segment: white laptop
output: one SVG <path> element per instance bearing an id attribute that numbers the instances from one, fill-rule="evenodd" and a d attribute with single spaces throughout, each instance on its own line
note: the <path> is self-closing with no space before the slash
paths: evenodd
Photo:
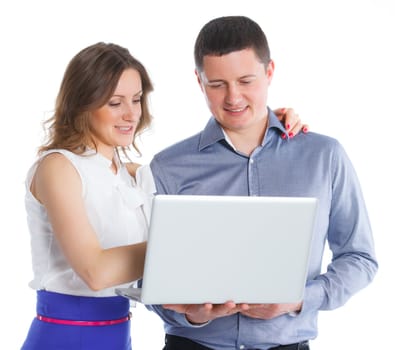
<path id="1" fill-rule="evenodd" d="M 200 196 L 196 195 L 157 195 L 154 199 L 149 232 L 142 287 L 117 288 L 115 293 L 146 304 L 170 304 L 223 303 L 230 300 L 239 303 L 288 303 L 301 301 L 303 297 L 309 261 L 310 248 L 314 226 L 317 203 L 317 198 L 297 197 Z"/>

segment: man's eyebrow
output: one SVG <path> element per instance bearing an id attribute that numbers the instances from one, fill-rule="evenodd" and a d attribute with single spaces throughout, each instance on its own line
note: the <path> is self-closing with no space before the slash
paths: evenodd
<path id="1" fill-rule="evenodd" d="M 212 83 L 225 82 L 225 80 L 221 79 L 213 79 L 211 80 L 207 80 L 207 83 Z"/>
<path id="2" fill-rule="evenodd" d="M 250 79 L 253 78 L 253 79 L 257 78 L 257 75 L 255 74 L 248 74 L 243 76 L 242 76 L 237 79 L 238 80 L 246 79 Z M 226 80 L 220 79 L 213 79 L 211 80 L 207 80 L 207 83 L 219 83 L 226 82 Z"/>
<path id="3" fill-rule="evenodd" d="M 238 79 L 252 78 L 256 78 L 258 76 L 255 74 L 250 74 L 243 76 Z"/>

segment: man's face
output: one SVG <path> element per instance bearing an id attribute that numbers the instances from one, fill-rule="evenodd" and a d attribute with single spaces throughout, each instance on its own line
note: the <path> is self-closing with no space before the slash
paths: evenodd
<path id="1" fill-rule="evenodd" d="M 240 51 L 236 51 L 222 56 L 205 56 L 203 60 L 203 69 L 201 73 L 196 72 L 200 86 L 205 96 L 209 109 L 216 119 L 227 132 L 247 132 L 256 127 L 261 127 L 267 116 L 267 102 L 268 88 L 270 84 L 274 69 L 273 61 L 269 63 L 266 70 L 263 63 L 260 62 L 252 49 L 245 49 Z"/>

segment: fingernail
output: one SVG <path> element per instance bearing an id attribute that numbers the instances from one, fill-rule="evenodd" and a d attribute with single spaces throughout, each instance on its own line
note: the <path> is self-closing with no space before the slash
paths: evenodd
<path id="1" fill-rule="evenodd" d="M 290 124 L 286 124 L 286 128 L 287 130 L 290 129 Z"/>
<path id="2" fill-rule="evenodd" d="M 285 139 L 286 138 L 286 134 L 284 132 L 281 136 L 282 139 Z"/>
<path id="3" fill-rule="evenodd" d="M 302 129 L 304 133 L 307 133 L 308 132 L 308 128 L 307 127 L 303 127 L 303 129 Z"/>
<path id="4" fill-rule="evenodd" d="M 291 132 L 288 134 L 289 138 L 293 138 L 294 136 L 293 132 Z"/>

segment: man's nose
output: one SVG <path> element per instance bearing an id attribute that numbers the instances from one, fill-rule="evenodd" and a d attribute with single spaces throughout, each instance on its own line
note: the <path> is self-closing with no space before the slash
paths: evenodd
<path id="1" fill-rule="evenodd" d="M 241 99 L 241 93 L 239 88 L 236 84 L 232 84 L 228 86 L 227 90 L 226 99 L 226 103 L 232 105 L 234 105 L 238 103 Z"/>

